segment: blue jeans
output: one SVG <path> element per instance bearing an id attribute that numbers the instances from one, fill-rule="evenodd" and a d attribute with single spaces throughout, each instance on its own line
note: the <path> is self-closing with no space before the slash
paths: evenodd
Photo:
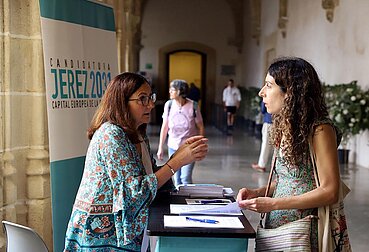
<path id="1" fill-rule="evenodd" d="M 181 184 L 192 184 L 192 173 L 195 163 L 196 162 L 194 162 L 180 168 L 174 175 L 173 177 L 174 179 L 174 184 L 176 187 Z M 168 149 L 168 154 L 169 158 L 174 154 L 176 150 L 169 148 Z"/>

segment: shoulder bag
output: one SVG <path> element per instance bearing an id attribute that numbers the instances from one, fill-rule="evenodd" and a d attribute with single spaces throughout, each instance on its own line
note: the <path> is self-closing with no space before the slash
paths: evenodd
<path id="1" fill-rule="evenodd" d="M 344 211 L 344 205 L 343 200 L 350 190 L 344 182 L 340 178 L 339 193 L 339 197 L 338 202 L 330 205 L 318 208 L 318 235 L 319 251 L 330 252 L 352 252 L 351 247 L 349 239 L 346 218 Z M 313 166 L 314 174 L 315 179 L 317 187 L 320 186 L 318 174 L 316 164 L 316 156 L 312 144 L 312 140 L 310 140 L 309 145 L 311 160 Z"/>

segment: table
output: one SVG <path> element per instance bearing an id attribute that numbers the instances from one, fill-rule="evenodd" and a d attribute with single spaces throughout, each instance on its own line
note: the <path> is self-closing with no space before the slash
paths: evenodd
<path id="1" fill-rule="evenodd" d="M 157 196 L 153 203 L 151 204 L 149 214 L 149 221 L 147 229 L 147 234 L 150 236 L 158 236 L 158 241 L 156 245 L 156 252 L 189 252 L 187 251 L 196 252 L 242 252 L 247 251 L 248 243 L 248 238 L 255 238 L 256 234 L 255 231 L 245 216 L 238 216 L 244 227 L 243 229 L 229 229 L 221 228 L 217 229 L 195 228 L 178 228 L 164 227 L 164 215 L 170 215 L 170 204 L 185 204 L 186 202 L 184 196 L 163 195 L 157 195 Z"/>

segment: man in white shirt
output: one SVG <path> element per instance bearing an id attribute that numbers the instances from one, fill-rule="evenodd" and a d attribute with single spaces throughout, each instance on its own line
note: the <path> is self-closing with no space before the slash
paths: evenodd
<path id="1" fill-rule="evenodd" d="M 224 90 L 223 93 L 223 100 L 224 110 L 227 114 L 227 134 L 230 135 L 232 134 L 234 121 L 234 115 L 235 115 L 238 108 L 239 108 L 241 99 L 241 95 L 239 90 L 234 84 L 234 80 L 229 78 L 228 85 Z"/>

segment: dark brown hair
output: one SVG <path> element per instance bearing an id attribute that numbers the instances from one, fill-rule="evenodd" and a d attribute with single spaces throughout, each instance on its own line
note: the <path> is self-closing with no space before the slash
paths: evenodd
<path id="1" fill-rule="evenodd" d="M 118 75 L 110 82 L 102 98 L 100 105 L 95 113 L 87 133 L 88 138 L 91 139 L 95 132 L 103 123 L 108 122 L 119 126 L 124 129 L 129 139 L 134 143 L 140 142 L 138 134 L 145 135 L 146 128 L 146 124 L 141 125 L 138 129 L 136 129 L 133 118 L 129 112 L 128 103 L 130 97 L 135 92 L 145 83 L 149 84 L 147 80 L 142 76 L 138 74 L 127 72 Z"/>
<path id="2" fill-rule="evenodd" d="M 281 112 L 277 114 L 273 115 L 273 123 L 271 135 L 272 143 L 276 146 L 280 146 L 287 162 L 292 165 L 295 165 L 306 160 L 305 153 L 308 153 L 308 141 L 313 129 L 315 123 L 328 117 L 328 111 L 324 100 L 324 96 L 321 83 L 315 70 L 312 65 L 303 59 L 293 57 L 291 58 L 280 58 L 274 61 L 269 68 L 268 72 L 275 80 L 276 84 L 280 87 L 281 91 L 287 94 Z M 284 141 L 281 143 L 282 135 Z"/>

